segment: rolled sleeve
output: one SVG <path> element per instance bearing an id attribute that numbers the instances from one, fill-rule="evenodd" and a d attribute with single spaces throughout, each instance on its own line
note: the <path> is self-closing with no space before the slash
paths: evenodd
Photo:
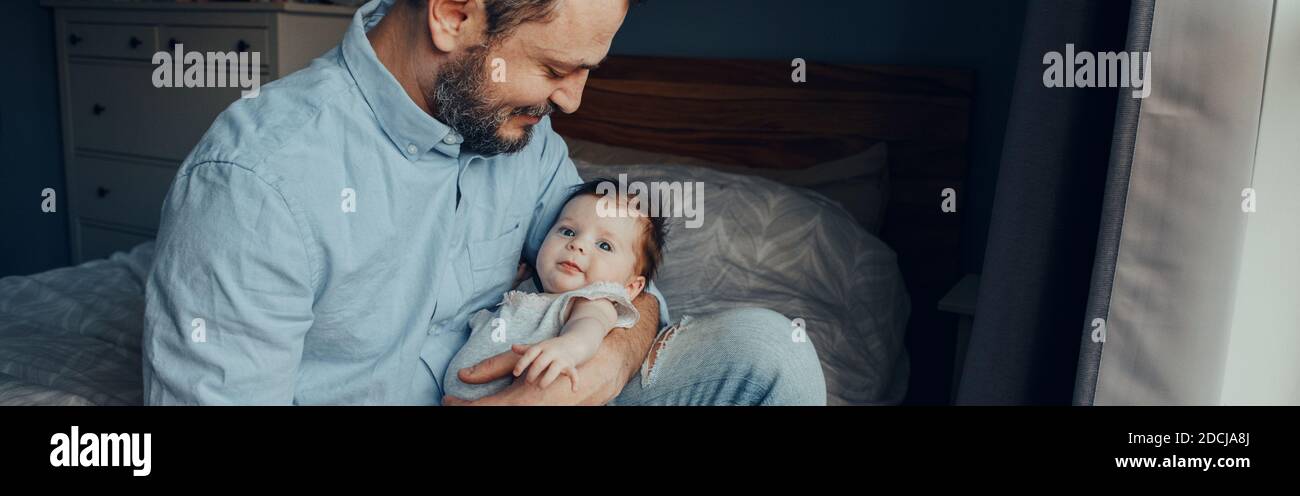
<path id="1" fill-rule="evenodd" d="M 188 169 L 176 178 L 164 204 L 155 262 L 147 283 L 143 354 L 145 403 L 150 404 L 292 404 L 306 334 L 313 321 L 313 275 L 304 237 L 289 203 L 277 188 L 248 169 L 225 163 L 205 163 Z"/>

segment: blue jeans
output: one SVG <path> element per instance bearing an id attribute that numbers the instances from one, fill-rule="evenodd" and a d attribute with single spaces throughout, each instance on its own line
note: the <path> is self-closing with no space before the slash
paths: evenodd
<path id="1" fill-rule="evenodd" d="M 826 405 L 826 386 L 820 363 L 812 343 L 795 333 L 790 320 L 775 311 L 759 308 L 739 308 L 701 317 L 684 317 L 681 322 L 662 331 L 656 339 L 640 373 L 629 382 L 610 405 Z"/>

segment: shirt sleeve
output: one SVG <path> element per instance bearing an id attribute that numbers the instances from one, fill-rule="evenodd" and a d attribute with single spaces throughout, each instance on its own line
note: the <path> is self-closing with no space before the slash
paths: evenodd
<path id="1" fill-rule="evenodd" d="M 182 172 L 174 182 L 164 204 L 154 266 L 147 282 L 143 343 L 144 394 L 146 404 L 292 404 L 305 336 L 313 321 L 313 273 L 304 238 L 291 208 L 279 189 L 247 169 L 228 163 L 203 163 Z"/>
<path id="2" fill-rule="evenodd" d="M 566 143 L 551 127 L 549 116 L 538 124 L 535 138 L 540 141 L 541 153 L 540 168 L 548 174 L 540 184 L 544 184 L 532 217 L 532 222 L 528 230 L 525 252 L 527 259 L 535 266 L 538 253 L 541 245 L 564 206 L 565 201 L 576 186 L 583 182 L 568 152 Z M 644 290 L 655 297 L 659 303 L 659 322 L 656 327 L 662 329 L 670 320 L 667 301 L 655 286 L 654 282 L 650 281 Z M 539 289 L 540 282 L 534 281 Z"/>

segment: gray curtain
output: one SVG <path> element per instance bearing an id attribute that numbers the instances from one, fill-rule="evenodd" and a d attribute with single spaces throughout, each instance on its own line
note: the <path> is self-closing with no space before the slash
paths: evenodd
<path id="1" fill-rule="evenodd" d="M 1095 327 L 1087 316 L 1105 315 L 1110 303 L 1110 290 L 1115 274 L 1115 261 L 1117 254 L 1141 107 L 1143 99 L 1120 97 L 1114 126 L 1112 145 L 1104 195 L 1088 302 L 1085 311 L 1085 326 L 1080 347 L 1079 365 L 1074 392 L 1074 405 L 1090 405 L 1094 395 L 1102 343 L 1094 340 Z M 1149 50 L 1151 26 L 1155 0 L 1133 0 L 1126 49 L 1131 52 L 1145 52 Z"/>
<path id="2" fill-rule="evenodd" d="M 1091 52 L 1123 51 L 1128 46 L 1130 19 L 1149 19 L 1149 3 L 1108 0 L 1034 0 L 1028 4 L 1017 75 L 1000 166 L 975 318 L 956 400 L 957 404 L 1068 404 L 1072 401 L 1079 355 L 1079 330 L 1089 298 L 1090 282 L 1116 121 L 1118 89 L 1080 88 L 1048 88 L 1043 84 L 1044 54 L 1049 51 L 1065 52 L 1066 43 Z"/>
<path id="3" fill-rule="evenodd" d="M 1233 330 L 1234 307 L 1249 213 L 1242 212 L 1240 191 L 1252 184 L 1275 3 L 1271 0 L 1238 0 L 1230 2 L 1145 1 L 1134 8 L 1139 20 L 1132 25 L 1129 44 L 1136 50 L 1150 49 L 1153 61 L 1153 92 L 1139 103 L 1121 97 L 1090 296 L 1086 311 L 1074 403 L 1084 405 L 1219 405 Z M 1093 340 L 1091 323 L 1096 318 L 1105 322 L 1105 341 Z"/>

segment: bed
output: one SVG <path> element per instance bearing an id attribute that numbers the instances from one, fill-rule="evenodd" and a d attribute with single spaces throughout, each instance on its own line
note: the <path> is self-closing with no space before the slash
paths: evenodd
<path id="1" fill-rule="evenodd" d="M 671 221 L 664 266 L 657 281 L 675 316 L 702 314 L 736 306 L 763 306 L 802 321 L 821 358 L 831 404 L 897 404 L 905 398 L 910 366 L 906 337 L 931 332 L 940 320 L 933 303 L 957 279 L 958 217 L 939 211 L 940 190 L 962 187 L 971 79 L 965 71 L 885 66 L 840 66 L 809 64 L 807 83 L 793 83 L 787 62 L 611 57 L 589 82 L 580 113 L 554 117 L 554 126 L 570 143 L 570 151 L 583 177 L 626 175 L 640 181 L 698 181 L 706 186 L 704 225 L 685 229 L 680 218 Z M 0 404 L 89 405 L 136 405 L 142 402 L 140 352 L 143 287 L 154 253 L 152 241 L 104 259 L 33 275 L 0 279 Z"/>

